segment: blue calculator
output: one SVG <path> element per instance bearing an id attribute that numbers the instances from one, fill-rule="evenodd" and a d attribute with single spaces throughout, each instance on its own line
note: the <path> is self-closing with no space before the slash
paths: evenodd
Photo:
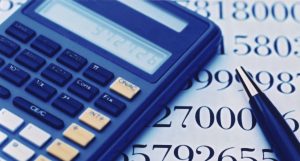
<path id="1" fill-rule="evenodd" d="M 184 86 L 189 79 L 217 52 L 222 41 L 221 33 L 218 27 L 208 20 L 194 14 L 172 2 L 164 1 L 123 0 L 119 1 L 86 0 L 29 0 L 25 5 L 0 26 L 0 32 L 0 160 L 22 160 L 46 161 L 50 160 L 77 161 L 107 161 L 114 160 L 134 138 Z"/>

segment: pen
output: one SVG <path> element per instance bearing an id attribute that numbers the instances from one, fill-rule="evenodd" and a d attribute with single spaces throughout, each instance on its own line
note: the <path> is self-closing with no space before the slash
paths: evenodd
<path id="1" fill-rule="evenodd" d="M 293 132 L 283 118 L 280 113 L 267 97 L 257 86 L 249 76 L 247 72 L 245 71 L 243 67 L 238 67 L 236 71 L 243 85 L 246 92 L 250 99 L 249 102 L 255 116 L 264 134 L 275 153 L 277 157 L 280 161 L 300 161 L 300 144 Z"/>

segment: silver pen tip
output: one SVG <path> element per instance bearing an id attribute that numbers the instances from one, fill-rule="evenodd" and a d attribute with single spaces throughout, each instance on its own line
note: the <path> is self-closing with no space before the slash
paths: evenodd
<path id="1" fill-rule="evenodd" d="M 244 68 L 240 66 L 241 67 L 236 68 L 236 71 L 243 85 L 245 90 L 249 97 L 253 96 L 261 92 L 261 91 L 250 77 L 248 73 L 246 72 Z"/>

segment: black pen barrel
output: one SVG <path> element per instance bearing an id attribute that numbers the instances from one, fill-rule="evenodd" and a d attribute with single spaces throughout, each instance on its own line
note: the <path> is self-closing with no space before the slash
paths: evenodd
<path id="1" fill-rule="evenodd" d="M 281 161 L 300 161 L 300 144 L 298 140 L 291 129 L 282 116 L 269 99 L 268 99 L 264 93 L 260 93 L 250 98 L 250 104 L 252 108 L 254 114 L 259 124 L 277 157 Z"/>

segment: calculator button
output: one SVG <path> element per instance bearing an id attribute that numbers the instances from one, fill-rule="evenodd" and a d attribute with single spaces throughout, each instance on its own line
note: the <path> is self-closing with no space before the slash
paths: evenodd
<path id="1" fill-rule="evenodd" d="M 2 143 L 5 143 L 3 142 L 7 139 L 7 135 L 4 133 L 0 131 L 0 145 L 1 147 Z"/>
<path id="2" fill-rule="evenodd" d="M 42 155 L 40 155 L 33 161 L 52 161 L 46 157 Z"/>
<path id="3" fill-rule="evenodd" d="M 124 79 L 120 77 L 119 77 L 111 84 L 110 89 L 115 92 L 126 98 L 130 100 L 134 98 L 133 97 L 140 91 L 140 89 L 139 87 Z"/>
<path id="4" fill-rule="evenodd" d="M 34 79 L 26 88 L 25 90 L 38 98 L 46 102 L 50 100 L 57 92 L 57 90 L 43 81 L 39 79 Z"/>
<path id="5" fill-rule="evenodd" d="M 11 94 L 9 90 L 6 88 L 0 85 L 0 98 L 6 99 L 10 97 Z"/>
<path id="6" fill-rule="evenodd" d="M 100 98 L 96 100 L 95 105 L 101 109 L 115 116 L 119 115 L 126 107 L 125 103 L 124 103 L 117 99 L 113 97 L 106 93 L 103 93 Z"/>
<path id="7" fill-rule="evenodd" d="M 72 83 L 68 89 L 70 92 L 78 96 L 87 101 L 91 101 L 99 92 L 99 90 L 98 89 L 87 82 L 81 79 L 78 79 Z"/>
<path id="8" fill-rule="evenodd" d="M 20 97 L 15 97 L 13 100 L 13 104 L 17 107 L 31 115 L 36 118 L 52 127 L 56 129 L 61 129 L 64 127 L 64 123 L 63 121 L 52 114 L 41 108 L 24 99 Z"/>
<path id="9" fill-rule="evenodd" d="M 12 57 L 16 52 L 20 50 L 20 46 L 15 43 L 12 41 L 1 35 L 0 36 L 0 53 L 8 57 Z"/>
<path id="10" fill-rule="evenodd" d="M 82 147 L 86 147 L 93 139 L 95 136 L 94 134 L 82 127 L 74 123 L 72 123 L 63 133 L 64 136 L 69 139 L 82 146 Z"/>
<path id="11" fill-rule="evenodd" d="M 44 77 L 56 84 L 60 86 L 64 86 L 67 82 L 71 80 L 72 76 L 71 74 L 60 67 L 56 65 L 51 63 L 41 74 Z"/>
<path id="12" fill-rule="evenodd" d="M 30 78 L 29 74 L 14 65 L 10 64 L 9 63 L 6 67 L 1 70 L 0 75 L 1 77 L 10 82 L 16 85 L 17 86 L 21 86 Z"/>
<path id="13" fill-rule="evenodd" d="M 84 107 L 82 103 L 79 102 L 73 98 L 68 95 L 64 93 L 63 93 L 54 101 L 52 105 L 63 112 L 71 116 L 74 116 L 80 112 L 83 108 Z"/>
<path id="14" fill-rule="evenodd" d="M 82 69 L 87 63 L 87 59 L 68 49 L 66 49 L 57 59 L 57 61 L 66 66 L 75 71 L 78 71 Z"/>
<path id="15" fill-rule="evenodd" d="M 33 71 L 37 71 L 46 63 L 45 59 L 44 59 L 36 54 L 26 49 L 25 50 L 21 52 L 21 54 L 17 56 L 15 60 L 20 64 Z"/>
<path id="16" fill-rule="evenodd" d="M 4 59 L 0 58 L 0 67 L 4 65 L 5 63 Z"/>
<path id="17" fill-rule="evenodd" d="M 36 126 L 30 123 L 18 134 L 28 141 L 39 147 L 43 146 L 45 142 L 49 140 L 50 138 L 50 134 L 49 134 L 43 130 Z"/>
<path id="18" fill-rule="evenodd" d="M 25 43 L 27 42 L 34 37 L 36 33 L 31 29 L 23 24 L 19 22 L 15 22 L 10 26 L 9 27 L 5 32 L 9 35 L 22 42 Z"/>
<path id="19" fill-rule="evenodd" d="M 11 112 L 4 108 L 0 110 L 0 125 L 5 128 L 12 132 L 16 131 L 19 127 L 23 124 L 24 120 L 15 114 Z"/>
<path id="20" fill-rule="evenodd" d="M 34 151 L 28 147 L 18 141 L 14 139 L 7 145 L 3 148 L 3 152 L 5 153 L 16 160 L 22 161 L 26 161 L 30 159 L 34 155 Z"/>
<path id="21" fill-rule="evenodd" d="M 96 64 L 92 63 L 84 73 L 84 76 L 90 79 L 95 82 L 100 84 L 104 86 L 108 84 L 113 78 L 114 77 L 113 73 Z"/>
<path id="22" fill-rule="evenodd" d="M 88 108 L 80 115 L 79 120 L 90 126 L 95 129 L 99 131 L 100 131 L 105 127 L 107 126 L 110 121 L 110 119 L 104 115 L 96 111 L 91 108 Z"/>
<path id="23" fill-rule="evenodd" d="M 51 57 L 55 55 L 61 48 L 61 46 L 57 43 L 50 39 L 42 35 L 39 36 L 35 39 L 31 45 L 31 47 L 44 54 L 49 57 Z"/>
<path id="24" fill-rule="evenodd" d="M 73 147 L 64 142 L 59 139 L 57 139 L 52 142 L 47 149 L 47 152 L 61 160 L 66 161 L 70 161 L 74 159 L 79 153 L 79 151 Z"/>

